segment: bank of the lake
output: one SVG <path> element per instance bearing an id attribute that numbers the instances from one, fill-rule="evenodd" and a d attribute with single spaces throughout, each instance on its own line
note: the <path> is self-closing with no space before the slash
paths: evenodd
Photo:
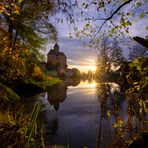
<path id="1" fill-rule="evenodd" d="M 0 138 L 0 147 L 19 147 L 17 148 L 23 147 L 32 148 L 43 147 L 45 146 L 43 138 L 44 132 L 42 124 L 38 119 L 38 116 L 41 108 L 39 104 L 36 104 L 34 96 L 46 90 L 50 87 L 57 84 L 62 82 L 63 81 L 58 78 L 48 77 L 48 81 L 47 79 L 43 81 L 38 82 L 34 81 L 33 80 L 25 83 L 19 82 L 11 82 L 7 83 L 5 82 L 4 84 L 0 83 Z"/>

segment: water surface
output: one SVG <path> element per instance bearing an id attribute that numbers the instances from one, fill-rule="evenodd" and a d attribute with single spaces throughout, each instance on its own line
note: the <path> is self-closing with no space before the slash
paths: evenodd
<path id="1" fill-rule="evenodd" d="M 99 147 L 103 148 L 114 147 L 114 145 L 119 145 L 125 141 L 126 137 L 130 138 L 129 137 L 133 135 L 131 131 L 130 132 L 119 129 L 113 127 L 119 122 L 123 122 L 129 123 L 132 129 L 138 126 L 138 128 L 145 126 L 140 120 L 137 120 L 137 116 L 135 115 L 132 116 L 132 120 L 130 121 L 127 109 L 128 108 L 128 104 L 123 93 L 120 92 L 120 88 L 117 84 L 113 83 L 97 84 L 94 81 L 90 82 L 87 81 L 83 82 L 83 81 L 78 84 L 76 81 L 72 87 L 72 82 L 65 82 L 58 85 L 52 88 L 47 92 L 42 95 L 39 100 L 43 107 L 41 113 L 46 119 L 46 133 L 47 141 L 49 145 L 53 144 L 60 145 L 67 147 L 70 146 L 70 148 L 81 148 L 85 147 L 92 148 L 99 148 Z M 123 139 L 120 137 L 124 137 Z"/>

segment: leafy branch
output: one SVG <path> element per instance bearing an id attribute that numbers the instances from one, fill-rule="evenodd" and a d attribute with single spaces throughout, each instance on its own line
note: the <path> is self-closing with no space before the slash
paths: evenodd
<path id="1" fill-rule="evenodd" d="M 118 7 L 111 15 L 112 16 L 110 16 L 106 18 L 101 18 L 98 20 L 104 20 L 104 21 L 97 32 L 96 32 L 95 36 L 98 34 L 106 23 L 108 21 L 112 19 L 115 14 L 117 14 L 118 11 L 124 6 L 128 4 L 134 0 L 129 0 L 125 2 Z"/>

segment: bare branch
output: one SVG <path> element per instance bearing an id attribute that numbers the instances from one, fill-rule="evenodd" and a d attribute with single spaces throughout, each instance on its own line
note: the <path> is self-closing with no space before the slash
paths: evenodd
<path id="1" fill-rule="evenodd" d="M 103 27 L 104 25 L 107 21 L 106 19 L 102 24 L 99 29 L 95 35 L 96 36 L 100 31 Z"/>

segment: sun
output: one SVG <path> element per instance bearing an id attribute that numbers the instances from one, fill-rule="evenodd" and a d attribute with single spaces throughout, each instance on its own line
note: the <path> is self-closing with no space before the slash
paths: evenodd
<path id="1" fill-rule="evenodd" d="M 87 73 L 89 71 L 95 72 L 96 70 L 96 63 L 94 59 L 86 59 L 85 61 L 81 61 L 78 65 L 73 65 L 69 64 L 68 68 L 76 68 L 80 70 L 80 72 L 84 72 Z"/>
<path id="2" fill-rule="evenodd" d="M 85 67 L 86 71 L 90 71 L 89 70 L 93 72 L 97 71 L 96 70 L 96 65 L 89 65 L 91 66 L 87 66 Z"/>

